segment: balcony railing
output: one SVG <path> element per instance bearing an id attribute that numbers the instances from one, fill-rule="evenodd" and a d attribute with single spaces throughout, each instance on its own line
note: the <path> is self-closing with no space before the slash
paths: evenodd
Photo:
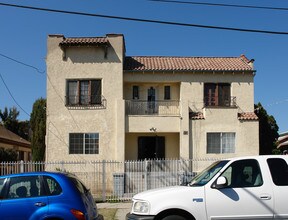
<path id="1" fill-rule="evenodd" d="M 67 96 L 65 97 L 66 103 L 65 102 L 66 107 L 73 108 L 95 108 L 105 108 L 106 106 L 106 100 L 104 96 L 100 95 L 95 96 L 87 95 L 83 95 L 79 96 L 77 95 L 75 96 Z"/>
<path id="2" fill-rule="evenodd" d="M 179 101 L 177 100 L 158 100 L 154 101 L 138 100 L 126 100 L 126 114 L 129 115 L 177 115 L 177 117 L 180 113 L 179 108 Z"/>
<path id="3" fill-rule="evenodd" d="M 211 96 L 209 97 L 204 97 L 204 103 L 205 107 L 236 107 L 237 105 L 236 101 L 236 97 L 234 96 L 223 97 L 217 96 Z"/>

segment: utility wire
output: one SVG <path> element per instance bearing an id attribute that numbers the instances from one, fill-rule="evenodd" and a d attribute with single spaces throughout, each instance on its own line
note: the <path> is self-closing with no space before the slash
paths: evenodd
<path id="1" fill-rule="evenodd" d="M 18 63 L 28 67 L 32 68 L 38 72 L 39 73 L 44 74 L 45 72 L 46 71 L 41 71 L 37 68 L 31 65 L 24 63 L 13 58 L 12 58 L 0 53 L 0 56 L 4 57 Z"/>
<path id="2" fill-rule="evenodd" d="M 288 35 L 288 32 L 276 31 L 265 30 L 253 29 L 246 29 L 229 27 L 215 26 L 196 24 L 187 23 L 183 23 L 157 20 L 143 19 L 126 17 L 114 16 L 98 14 L 86 13 L 83 12 L 69 11 L 60 10 L 43 8 L 27 6 L 11 4 L 4 3 L 0 3 L 0 6 L 5 6 L 26 9 L 57 13 L 59 13 L 77 15 L 95 17 L 99 17 L 103 18 L 114 19 L 130 21 L 144 22 L 149 23 L 153 23 L 169 25 L 180 26 L 193 27 L 211 29 L 225 30 L 229 31 L 248 32 L 265 34 L 282 35 Z"/>
<path id="3" fill-rule="evenodd" d="M 3 83 L 11 97 L 19 108 L 28 116 L 30 117 L 30 113 L 29 115 L 20 105 L 16 100 L 12 94 L 10 90 L 4 80 L 0 72 L 0 77 Z"/>
<path id="4" fill-rule="evenodd" d="M 7 56 L 0 53 L 0 55 L 17 63 L 31 68 L 35 70 L 39 73 L 44 74 L 45 72 L 46 71 L 41 71 L 36 67 L 23 62 L 17 60 L 13 58 Z M 50 79 L 49 75 L 47 74 L 46 73 L 47 77 L 47 78 L 51 85 L 54 90 L 59 97 L 61 101 L 65 104 L 65 102 L 54 86 Z M 15 102 L 24 112 L 30 116 L 27 112 L 25 112 L 17 102 L 12 95 L 10 91 L 6 85 L 1 75 L 2 80 L 5 85 L 11 96 Z M 68 111 L 77 127 L 81 130 L 78 124 L 73 116 L 70 111 Z"/>
<path id="5" fill-rule="evenodd" d="M 279 10 L 288 11 L 288 8 L 276 7 L 259 6 L 251 5 L 246 5 L 228 4 L 215 3 L 201 2 L 188 1 L 172 0 L 149 0 L 147 1 L 156 2 L 181 4 L 189 4 L 198 5 L 213 6 L 228 7 L 245 8 L 256 9 L 273 10 Z"/>

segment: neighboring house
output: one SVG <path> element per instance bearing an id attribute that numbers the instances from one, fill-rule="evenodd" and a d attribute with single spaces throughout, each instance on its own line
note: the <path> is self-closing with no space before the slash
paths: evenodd
<path id="1" fill-rule="evenodd" d="M 4 126 L 0 125 L 0 148 L 8 149 L 17 151 L 18 156 L 17 160 L 30 161 L 31 159 L 31 146 L 30 142 L 22 138 L 21 137 L 5 128 Z"/>
<path id="2" fill-rule="evenodd" d="M 62 35 L 49 35 L 47 55 L 47 118 L 46 157 L 47 161 L 100 160 L 136 160 L 148 158 L 173 158 L 177 159 L 202 158 L 218 158 L 259 154 L 259 130 L 258 119 L 254 112 L 254 77 L 253 60 L 249 60 L 243 55 L 236 57 L 168 57 L 140 56 L 130 57 L 125 55 L 125 47 L 124 36 L 120 34 L 108 34 L 104 37 L 90 37 L 66 38 Z"/>
<path id="3" fill-rule="evenodd" d="M 277 148 L 281 150 L 283 153 L 284 151 L 287 152 L 288 150 L 288 132 L 285 132 L 280 134 L 277 143 L 278 141 L 278 145 Z"/>

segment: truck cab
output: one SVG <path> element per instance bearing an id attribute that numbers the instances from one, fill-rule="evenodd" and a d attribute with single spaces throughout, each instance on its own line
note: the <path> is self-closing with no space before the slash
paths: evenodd
<path id="1" fill-rule="evenodd" d="M 134 196 L 131 212 L 126 215 L 126 220 L 133 220 L 137 219 L 146 220 L 150 219 L 157 220 L 189 220 L 236 219 L 259 219 L 288 219 L 288 210 L 287 206 L 288 200 L 288 157 L 284 155 L 274 156 L 260 156 L 226 159 L 215 162 L 200 173 L 186 186 L 178 186 L 168 187 L 145 191 Z"/>

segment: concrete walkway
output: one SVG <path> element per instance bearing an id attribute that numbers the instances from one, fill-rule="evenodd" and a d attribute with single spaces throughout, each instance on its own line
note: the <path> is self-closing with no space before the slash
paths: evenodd
<path id="1" fill-rule="evenodd" d="M 116 214 L 114 220 L 125 220 L 126 215 L 131 209 L 132 203 L 130 202 L 125 202 L 121 203 L 97 203 L 97 208 L 100 209 L 117 209 Z M 104 220 L 106 220 L 105 218 Z"/>

